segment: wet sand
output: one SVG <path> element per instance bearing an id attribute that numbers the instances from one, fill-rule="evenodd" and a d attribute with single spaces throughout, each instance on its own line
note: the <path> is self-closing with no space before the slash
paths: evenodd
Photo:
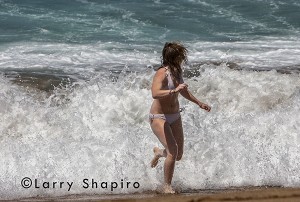
<path id="1" fill-rule="evenodd" d="M 128 202 L 132 201 L 137 202 L 137 201 L 144 202 L 194 202 L 217 201 L 227 201 L 235 202 L 233 201 L 253 202 L 257 201 L 262 202 L 300 202 L 300 188 L 294 188 L 254 187 L 249 188 L 236 188 L 220 190 L 199 190 L 192 193 L 183 193 L 171 195 L 158 194 L 154 193 L 142 194 L 109 195 L 70 195 L 61 197 L 49 198 L 32 198 L 22 199 L 18 201 L 60 201 L 64 202 L 69 201 L 90 201 L 97 202 L 95 201 L 108 202 Z"/>

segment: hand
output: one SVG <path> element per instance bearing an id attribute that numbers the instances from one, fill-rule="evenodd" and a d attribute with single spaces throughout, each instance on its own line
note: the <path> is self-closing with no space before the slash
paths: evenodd
<path id="1" fill-rule="evenodd" d="M 199 107 L 207 111 L 208 113 L 211 109 L 211 107 L 206 104 L 202 103 L 199 103 Z"/>
<path id="2" fill-rule="evenodd" d="M 184 83 L 182 84 L 180 84 L 176 87 L 175 92 L 181 92 L 179 91 L 184 90 L 188 88 L 188 85 Z"/>

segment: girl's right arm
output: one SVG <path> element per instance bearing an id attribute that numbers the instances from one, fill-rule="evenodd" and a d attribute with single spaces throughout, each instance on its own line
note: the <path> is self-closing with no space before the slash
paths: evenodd
<path id="1" fill-rule="evenodd" d="M 160 68 L 162 69 L 157 70 L 156 74 L 155 74 L 153 79 L 151 91 L 152 91 L 152 97 L 155 99 L 160 99 L 172 94 L 173 93 L 169 90 L 163 90 L 162 87 L 163 87 L 163 83 L 164 79 L 166 79 L 165 69 L 164 68 Z"/>

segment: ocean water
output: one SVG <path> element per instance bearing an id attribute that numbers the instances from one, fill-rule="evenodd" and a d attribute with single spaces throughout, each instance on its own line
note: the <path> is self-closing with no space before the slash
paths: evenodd
<path id="1" fill-rule="evenodd" d="M 180 41 L 189 49 L 188 63 L 184 65 L 184 79 L 195 96 L 212 106 L 211 112 L 207 113 L 180 97 L 181 106 L 186 109 L 182 113 L 185 138 L 184 157 L 176 166 L 173 181 L 175 188 L 184 192 L 200 189 L 216 189 L 240 186 L 269 186 L 300 187 L 300 56 L 300 3 L 296 0 L 241 0 L 176 0 L 172 1 L 154 0 L 148 1 L 128 0 L 113 1 L 69 0 L 26 1 L 20 0 L 0 0 L 0 194 L 0 199 L 59 196 L 73 194 L 99 194 L 146 193 L 158 190 L 163 181 L 163 161 L 154 169 L 150 168 L 153 147 L 160 145 L 150 128 L 147 119 L 152 100 L 150 89 L 155 70 L 160 64 L 161 49 L 166 41 Z M 22 187 L 30 184 L 29 177 L 33 185 L 29 188 Z M 73 183 L 70 189 L 67 182 Z"/>

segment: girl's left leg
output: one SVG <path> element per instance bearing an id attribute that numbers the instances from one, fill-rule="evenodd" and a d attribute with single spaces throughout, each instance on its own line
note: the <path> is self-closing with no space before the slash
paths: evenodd
<path id="1" fill-rule="evenodd" d="M 171 123 L 171 128 L 172 132 L 177 144 L 178 148 L 178 153 L 176 158 L 176 162 L 177 161 L 181 160 L 183 153 L 184 143 L 184 139 L 182 123 L 181 116 L 180 118 L 176 120 L 172 125 Z"/>

